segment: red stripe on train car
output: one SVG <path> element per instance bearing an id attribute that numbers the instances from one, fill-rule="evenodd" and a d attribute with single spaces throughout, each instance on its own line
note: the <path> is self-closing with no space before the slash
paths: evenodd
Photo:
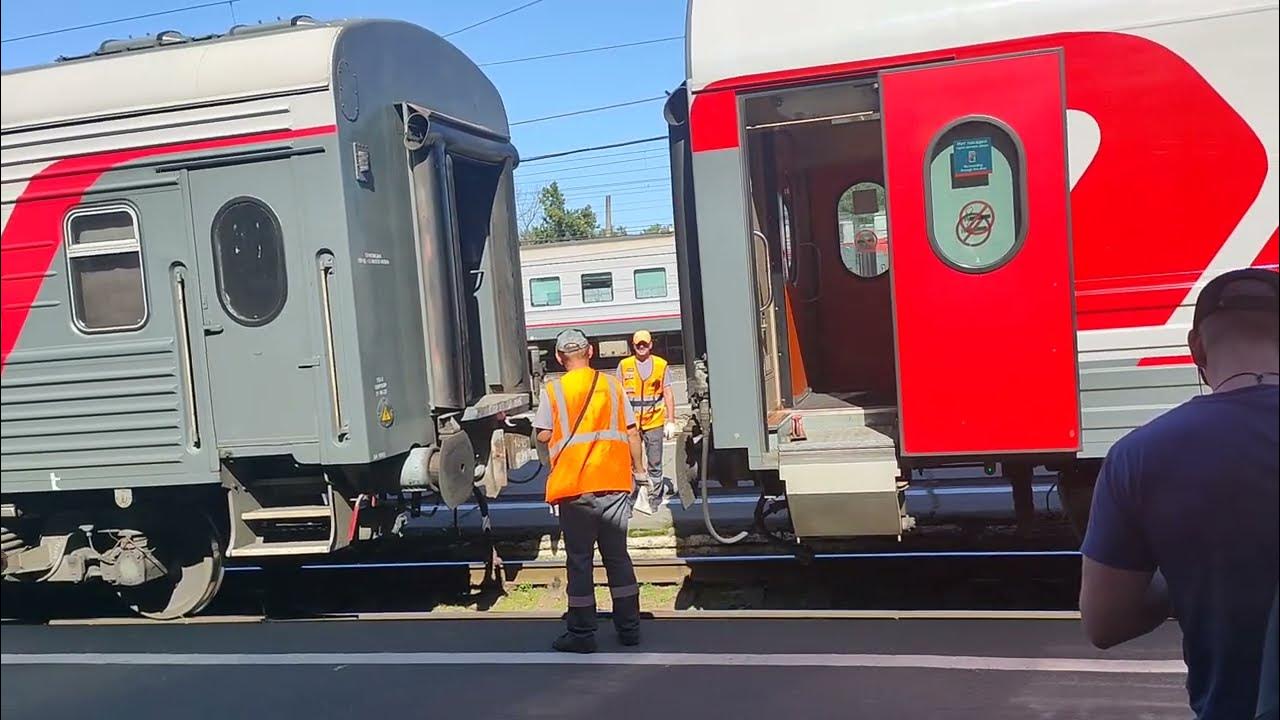
<path id="1" fill-rule="evenodd" d="M 573 322 L 559 322 L 530 324 L 526 326 L 529 328 L 541 328 L 562 326 L 567 328 L 577 325 L 586 325 L 608 323 L 633 322 L 639 321 L 665 319 L 677 318 L 681 317 L 679 313 L 672 313 L 670 314 L 665 314 L 616 318 L 606 318 L 591 320 L 584 320 Z"/>
<path id="2" fill-rule="evenodd" d="M 84 194 L 105 172 L 129 162 L 159 155 L 186 153 L 245 145 L 297 139 L 335 133 L 336 124 L 290 130 L 248 134 L 169 144 L 164 144 L 69 157 L 54 162 L 33 176 L 15 203 L 13 211 L 0 239 L 0 254 L 3 258 L 3 269 L 0 273 L 0 372 L 7 364 L 7 359 L 15 346 L 45 277 L 63 239 L 63 221 L 68 211 L 80 203 Z"/>
<path id="3" fill-rule="evenodd" d="M 739 147 L 736 93 L 842 79 L 913 64 L 970 59 L 1048 49 L 1063 49 L 1067 108 L 1089 114 L 1098 123 L 1102 138 L 1096 155 L 1071 193 L 1078 330 L 1165 325 L 1257 198 L 1267 171 L 1266 151 L 1260 139 L 1239 114 L 1190 63 L 1166 47 L 1136 35 L 1100 32 L 1055 34 L 891 57 L 767 72 L 714 81 L 694 95 L 690 113 L 691 148 L 697 152 Z M 1197 187 L 1196 222 L 1189 222 L 1171 198 L 1181 197 L 1189 186 Z M 1216 179 L 1210 188 L 1199 181 L 1207 176 Z"/>

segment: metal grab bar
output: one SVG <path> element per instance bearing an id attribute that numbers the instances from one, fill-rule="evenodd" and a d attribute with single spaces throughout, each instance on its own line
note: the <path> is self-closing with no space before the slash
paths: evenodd
<path id="1" fill-rule="evenodd" d="M 334 421 L 334 433 L 336 441 L 340 443 L 346 440 L 348 429 L 343 413 L 339 390 L 332 316 L 330 280 L 333 274 L 335 263 L 334 257 L 328 253 L 322 253 L 319 257 L 319 276 L 321 292 L 325 350 L 328 374 L 332 416 Z"/>
<path id="2" fill-rule="evenodd" d="M 766 272 L 765 285 L 768 290 L 767 300 L 759 306 L 758 312 L 763 312 L 773 306 L 774 302 L 772 282 L 772 272 Z M 753 239 L 758 239 L 762 246 L 763 255 L 757 256 L 756 261 L 759 262 L 759 258 L 763 257 L 767 270 L 769 266 L 768 245 L 767 237 L 760 230 L 752 230 Z M 759 266 L 757 265 L 756 280 L 759 281 Z"/>
<path id="3" fill-rule="evenodd" d="M 172 270 L 173 290 L 178 323 L 178 339 L 180 359 L 180 377 L 186 401 L 186 416 L 190 447 L 198 450 L 200 446 L 200 438 L 194 381 L 192 350 L 186 298 L 186 288 L 185 267 L 176 264 Z"/>
<path id="4" fill-rule="evenodd" d="M 822 274 L 821 270 L 822 260 L 822 252 L 820 246 L 815 243 L 803 243 L 795 245 L 796 249 L 806 247 L 812 250 L 814 260 L 813 265 L 814 292 L 812 296 L 798 298 L 799 302 L 806 304 L 815 302 L 821 297 L 822 283 Z M 797 259 L 797 281 L 799 278 L 799 264 Z"/>

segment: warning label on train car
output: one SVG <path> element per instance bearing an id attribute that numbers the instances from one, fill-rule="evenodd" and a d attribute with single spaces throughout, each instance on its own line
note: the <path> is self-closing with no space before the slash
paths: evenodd
<path id="1" fill-rule="evenodd" d="M 992 141 L 990 137 L 957 139 L 953 144 L 952 167 L 953 177 L 960 178 L 984 176 L 992 174 Z"/>

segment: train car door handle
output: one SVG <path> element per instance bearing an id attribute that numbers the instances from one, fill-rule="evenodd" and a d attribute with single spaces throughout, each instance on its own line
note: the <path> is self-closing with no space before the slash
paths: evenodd
<path id="1" fill-rule="evenodd" d="M 220 334 L 224 331 L 224 327 L 219 324 L 207 324 L 203 326 L 204 335 L 208 336 Z"/>
<path id="2" fill-rule="evenodd" d="M 297 367 L 300 369 L 305 369 L 319 367 L 321 359 L 317 355 L 312 357 L 298 363 Z"/>

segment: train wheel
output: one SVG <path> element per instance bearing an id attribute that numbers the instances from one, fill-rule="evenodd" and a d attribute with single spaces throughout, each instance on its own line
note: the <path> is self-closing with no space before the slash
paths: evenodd
<path id="1" fill-rule="evenodd" d="M 222 542 L 212 524 L 205 520 L 202 524 L 209 530 L 197 537 L 174 529 L 155 537 L 157 552 L 167 549 L 162 558 L 168 570 L 168 576 L 137 587 L 119 589 L 119 595 L 129 607 L 142 616 L 157 620 L 172 620 L 198 613 L 210 603 L 220 588 L 224 575 Z"/>

